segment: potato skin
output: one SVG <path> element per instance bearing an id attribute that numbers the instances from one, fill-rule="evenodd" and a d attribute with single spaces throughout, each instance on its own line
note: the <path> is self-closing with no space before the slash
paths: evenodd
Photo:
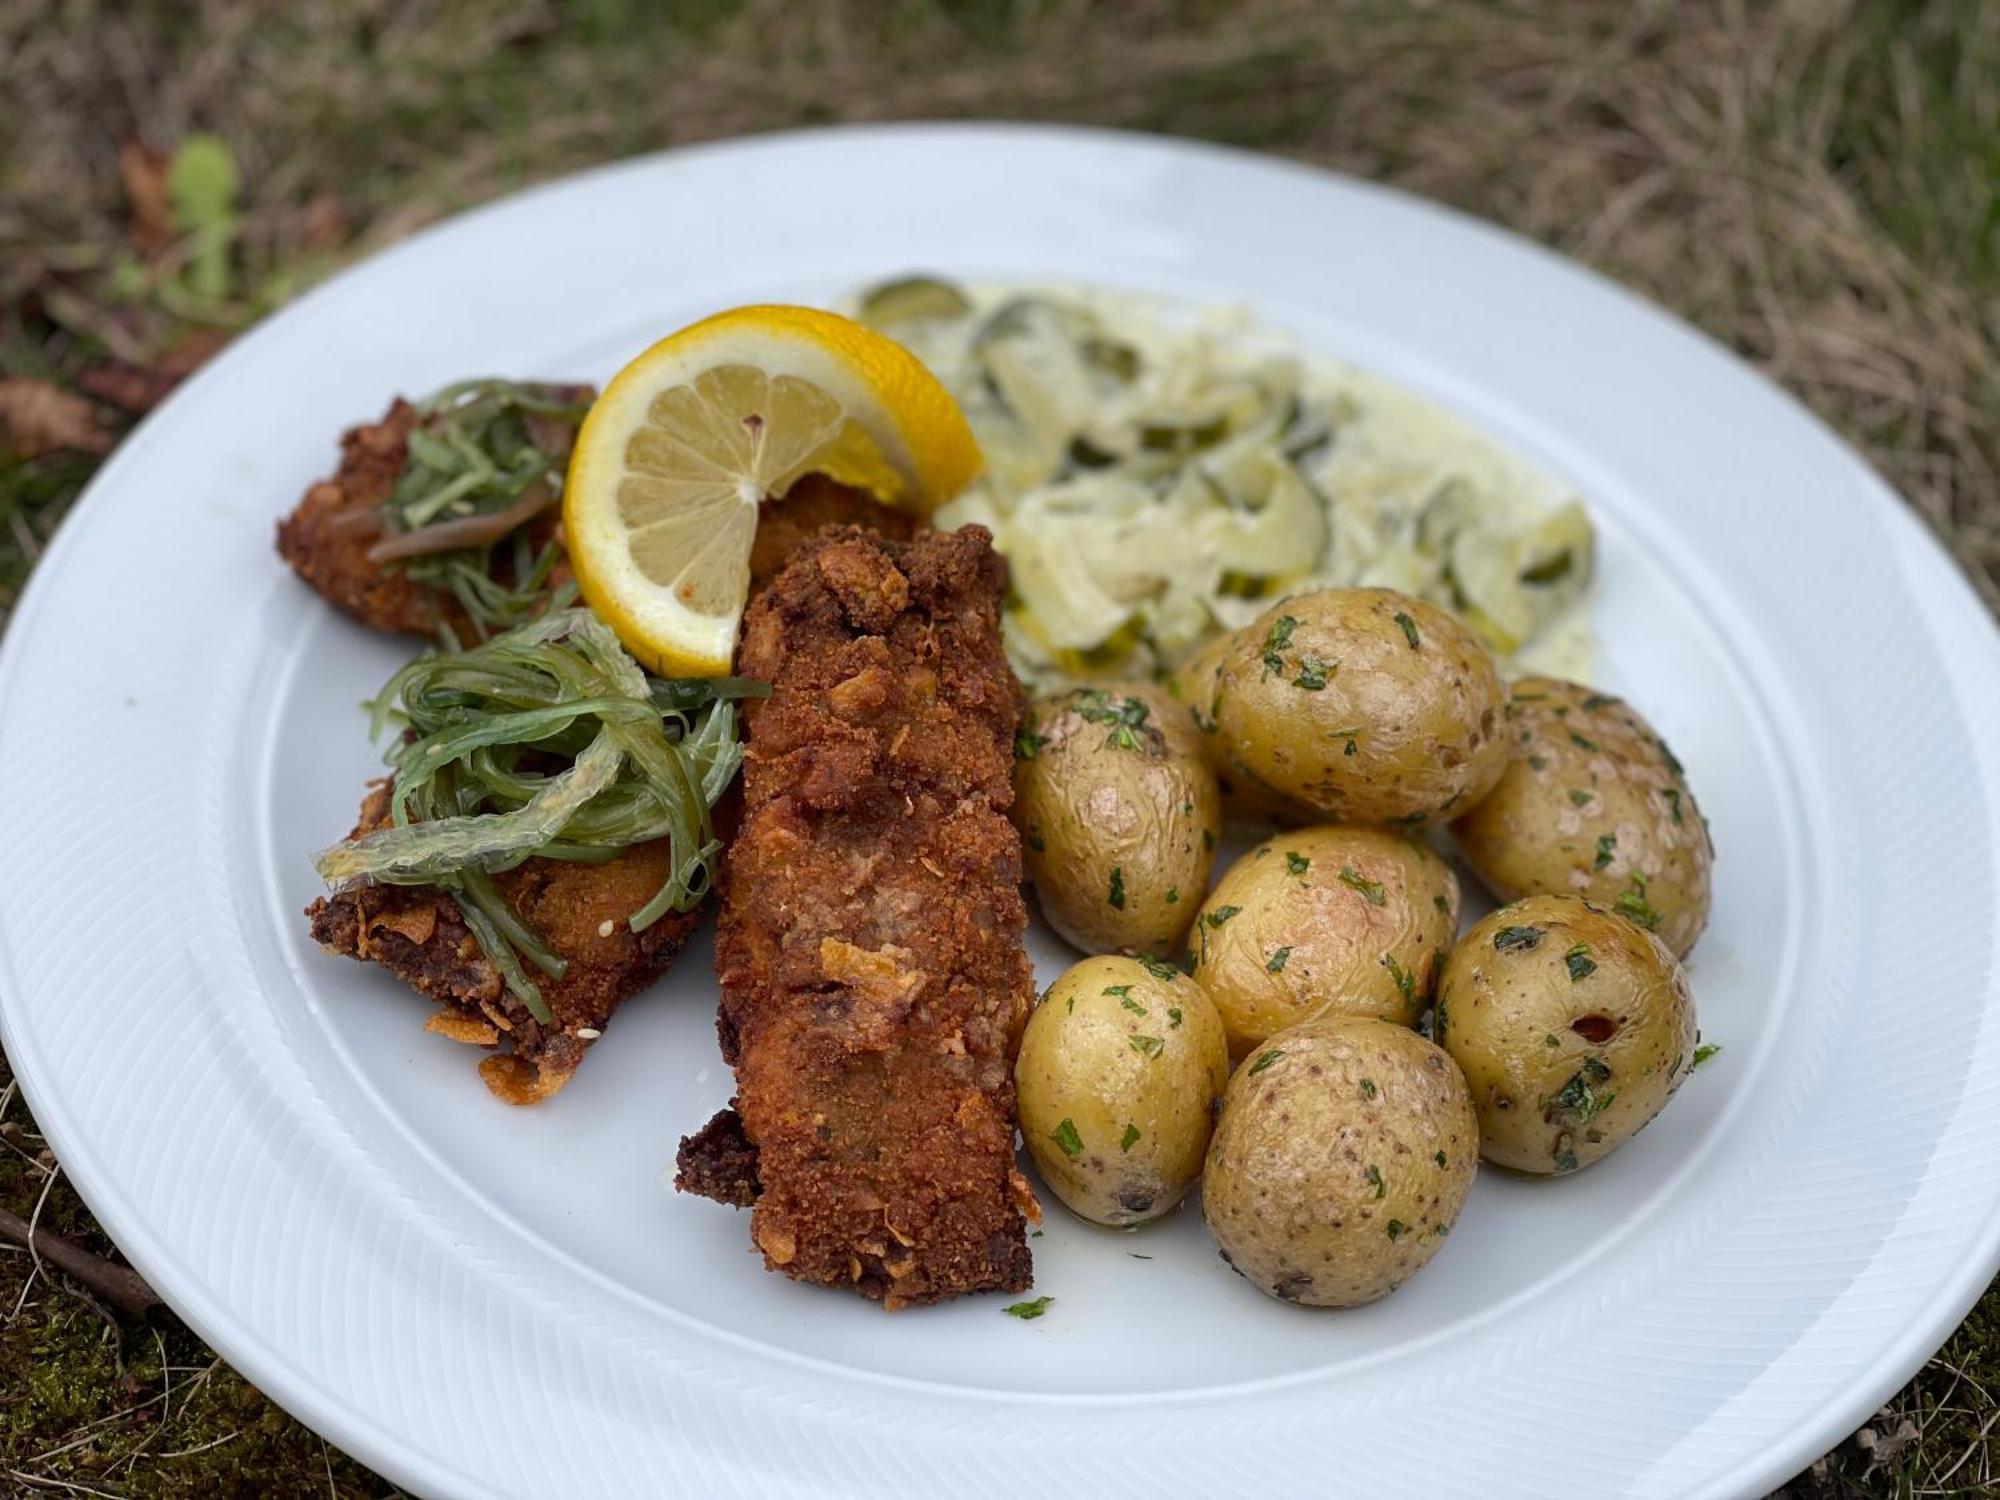
<path id="1" fill-rule="evenodd" d="M 1186 976 L 1156 960 L 1105 956 L 1082 960 L 1056 981 L 1028 1020 L 1015 1070 L 1021 1131 L 1042 1178 L 1065 1206 L 1089 1221 L 1114 1227 L 1138 1223 L 1165 1213 L 1178 1203 L 1200 1175 L 1217 1105 L 1229 1078 L 1223 1027 L 1206 995 Z"/>
<path id="2" fill-rule="evenodd" d="M 1315 821 L 1312 810 L 1264 785 L 1247 769 L 1222 736 L 1216 715 L 1221 667 L 1239 632 L 1217 635 L 1182 662 L 1165 681 L 1165 689 L 1185 711 L 1198 736 L 1204 757 L 1217 779 L 1225 821 L 1232 824 L 1287 827 Z"/>
<path id="3" fill-rule="evenodd" d="M 1567 1174 L 1604 1157 L 1657 1116 L 1693 1066 L 1698 1035 L 1695 1006 L 1683 971 L 1671 952 L 1652 934 L 1575 896 L 1539 895 L 1499 909 L 1469 930 L 1448 959 L 1433 1016 L 1433 1033 L 1464 1072 L 1478 1116 L 1484 1157 L 1495 1164 L 1535 1174 Z"/>
<path id="4" fill-rule="evenodd" d="M 1679 763 L 1646 720 L 1622 701 L 1578 684 L 1532 676 L 1512 684 L 1506 711 L 1512 747 L 1508 765 L 1493 791 L 1451 825 L 1459 848 L 1482 882 L 1503 902 L 1538 893 L 1579 895 L 1654 931 L 1678 955 L 1686 957 L 1706 925 L 1710 906 L 1713 852 L 1709 832 Z"/>
<path id="5" fill-rule="evenodd" d="M 1458 1217 L 1479 1165 L 1477 1124 L 1465 1081 L 1446 1053 L 1406 1028 L 1368 1018 L 1326 1015 L 1274 1035 L 1233 1075 L 1210 1147 L 1203 1182 L 1204 1217 L 1229 1263 L 1268 1296 L 1312 1306 L 1345 1307 L 1372 1302 L 1394 1290 L 1431 1260 Z"/>
<path id="6" fill-rule="evenodd" d="M 1503 772 L 1507 758 L 1501 681 L 1488 650 L 1470 630 L 1430 603 L 1386 589 L 1335 589 L 1295 596 L 1275 606 L 1233 640 L 1221 666 L 1215 716 L 1227 748 L 1264 784 L 1339 823 L 1423 826 L 1446 818 L 1483 798 Z"/>
<path id="7" fill-rule="evenodd" d="M 1369 1016 L 1413 1027 L 1426 1007 L 1455 934 L 1460 907 L 1458 880 L 1447 863 L 1415 839 L 1385 830 L 1322 826 L 1277 833 L 1244 855 L 1227 871 L 1203 907 L 1190 934 L 1194 977 L 1214 1002 L 1228 1033 L 1232 1055 L 1239 1058 L 1273 1033 L 1327 1011 Z"/>
<path id="8" fill-rule="evenodd" d="M 1175 950 L 1207 888 L 1221 824 L 1217 786 L 1184 711 L 1155 686 L 1123 684 L 1105 688 L 1079 688 L 1036 700 L 1017 739 L 1014 818 L 1024 838 L 1026 862 L 1048 921 L 1069 941 L 1087 951 L 1120 950 L 1164 955 Z"/>

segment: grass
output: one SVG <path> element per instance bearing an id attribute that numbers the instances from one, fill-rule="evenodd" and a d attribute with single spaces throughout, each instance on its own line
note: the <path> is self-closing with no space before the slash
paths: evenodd
<path id="1" fill-rule="evenodd" d="M 656 6 L 636 0 L 258 4 L 0 2 L 0 374 L 104 393 L 241 326 L 337 265 L 461 207 L 568 168 L 663 145 L 829 120 L 938 116 L 1040 118 L 1188 134 L 1276 152 L 1405 186 L 1508 224 L 1607 271 L 1729 342 L 1809 403 L 1876 463 L 2000 607 L 2000 7 L 1978 0 L 1896 3 L 1533 4 L 1131 0 L 1118 6 L 1012 0 L 755 0 Z M 0 1260 L 0 1485 L 127 1495 L 386 1494 L 387 1487 L 286 1419 L 170 1321 L 156 1331 L 109 1317 L 15 1251 Z M 2000 1480 L 2000 1293 L 1991 1293 L 1934 1361 L 1860 1433 L 1786 1487 L 1790 1497 L 1989 1495 Z M 0 621 L 97 456 L 6 456 L 0 440 Z M 49 1160 L 0 1064 L 0 1204 L 109 1249 Z M 159 187 L 131 142 L 168 156 L 201 131 L 221 140 L 241 191 L 136 216 L 119 164 Z"/>

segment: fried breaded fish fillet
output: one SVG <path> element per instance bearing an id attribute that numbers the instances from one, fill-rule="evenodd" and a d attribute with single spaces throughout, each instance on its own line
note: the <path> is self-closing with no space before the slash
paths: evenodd
<path id="1" fill-rule="evenodd" d="M 1019 840 L 1007 817 L 1021 693 L 1003 654 L 998 621 L 1005 568 L 981 527 L 897 542 L 854 528 L 831 529 L 802 551 L 749 608 L 738 668 L 774 686 L 751 720 L 740 831 L 729 849 L 717 943 L 723 1052 L 737 1073 L 736 1105 L 682 1145 L 677 1186 L 731 1203 L 753 1202 L 751 1234 L 769 1266 L 799 1280 L 852 1289 L 895 1308 L 981 1290 L 1026 1288 L 1032 1269 L 1022 1219 L 1040 1212 L 1015 1162 L 1012 1060 L 1033 998 Z"/>
<path id="2" fill-rule="evenodd" d="M 425 1028 L 455 1040 L 494 1050 L 479 1066 L 490 1091 L 510 1104 L 535 1104 L 563 1087 L 616 1008 L 664 972 L 699 921 L 699 913 L 669 913 L 640 933 L 629 931 L 628 918 L 659 891 L 670 870 L 670 840 L 635 845 L 607 862 L 594 864 L 536 858 L 494 878 L 510 905 L 568 965 L 562 977 L 537 976 L 553 1024 L 539 1023 L 481 951 L 450 892 L 434 887 L 351 882 L 307 908 L 313 938 L 329 952 L 379 964 L 440 1005 Z M 391 784 L 384 780 L 370 789 L 353 833 L 357 837 L 387 824 Z"/>

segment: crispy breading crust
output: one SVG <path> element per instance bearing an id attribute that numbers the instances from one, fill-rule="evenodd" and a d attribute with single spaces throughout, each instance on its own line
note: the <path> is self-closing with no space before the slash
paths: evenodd
<path id="1" fill-rule="evenodd" d="M 569 965 L 563 977 L 536 976 L 554 1024 L 544 1028 L 512 993 L 479 948 L 451 895 L 434 887 L 352 882 L 307 908 L 313 938 L 330 952 L 379 964 L 442 1006 L 426 1027 L 454 1040 L 500 1050 L 481 1062 L 481 1074 L 494 1094 L 513 1104 L 537 1103 L 562 1088 L 617 1007 L 664 972 L 697 923 L 698 913 L 670 913 L 641 933 L 630 932 L 626 920 L 658 891 L 669 871 L 670 843 L 664 840 L 638 845 L 599 865 L 534 858 L 495 879 L 511 905 Z M 388 818 L 390 784 L 377 782 L 362 805 L 355 836 L 382 826 Z"/>
<path id="2" fill-rule="evenodd" d="M 1020 695 L 998 634 L 1004 567 L 981 527 L 898 543 L 850 527 L 824 532 L 755 600 L 748 614 L 738 669 L 775 687 L 751 719 L 742 827 L 729 852 L 717 944 L 724 1052 L 737 1070 L 740 1127 L 724 1115 L 684 1145 L 679 1187 L 739 1203 L 748 1196 L 746 1147 L 755 1146 L 756 1189 L 751 1233 L 770 1266 L 798 1279 L 856 1290 L 893 1308 L 986 1289 L 1022 1290 L 1032 1275 L 1022 1215 L 1040 1213 L 1015 1161 L 1012 1061 L 1032 999 L 1019 839 L 1007 818 Z"/>
<path id="3" fill-rule="evenodd" d="M 416 407 L 398 396 L 379 422 L 355 426 L 343 434 L 341 464 L 334 475 L 311 486 L 295 510 L 277 525 L 276 550 L 308 586 L 370 628 L 383 632 L 435 636 L 442 618 L 462 641 L 479 637 L 456 603 L 410 580 L 400 568 L 370 561 L 367 554 L 378 535 L 342 519 L 372 513 L 386 501 L 407 466 L 409 434 L 419 421 Z M 563 466 L 576 429 L 566 423 L 546 419 L 530 426 L 535 442 Z M 558 518 L 552 510 L 530 525 L 537 545 L 558 534 Z M 555 398 L 586 402 L 595 394 L 590 386 L 551 386 Z"/>

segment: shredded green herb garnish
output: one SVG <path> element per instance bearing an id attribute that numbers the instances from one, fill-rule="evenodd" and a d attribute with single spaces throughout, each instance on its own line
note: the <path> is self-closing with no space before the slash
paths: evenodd
<path id="1" fill-rule="evenodd" d="M 1083 1147 L 1079 1132 L 1070 1118 L 1065 1117 L 1051 1133 L 1051 1139 L 1067 1158 L 1074 1159 L 1082 1154 Z"/>
<path id="2" fill-rule="evenodd" d="M 1273 1049 L 1263 1053 L 1253 1062 L 1248 1071 L 1251 1076 L 1255 1076 L 1270 1067 L 1285 1055 L 1283 1049 Z"/>
<path id="3" fill-rule="evenodd" d="M 734 700 L 769 691 L 745 679 L 679 682 L 651 680 L 588 610 L 565 607 L 459 654 L 428 652 L 395 674 L 371 706 L 375 736 L 399 731 L 385 757 L 394 774 L 390 825 L 327 849 L 314 862 L 329 885 L 364 877 L 388 884 L 437 886 L 452 893 L 482 951 L 533 1016 L 545 1026 L 553 1019 L 522 961 L 556 978 L 566 965 L 507 902 L 492 878 L 536 857 L 599 863 L 640 842 L 670 840 L 669 876 L 657 893 L 628 919 L 632 931 L 644 930 L 668 911 L 692 910 L 709 890 L 720 845 L 710 813 L 741 765 Z"/>
<path id="4" fill-rule="evenodd" d="M 405 468 L 380 510 L 382 537 L 370 550 L 372 558 L 457 604 L 481 640 L 521 624 L 547 606 L 550 578 L 561 556 L 552 538 L 535 543 L 526 524 L 553 510 L 560 500 L 563 454 L 589 407 L 563 388 L 477 378 L 450 385 L 418 405 L 418 423 L 410 431 Z M 440 630 L 449 645 L 459 645 L 440 618 Z"/>
<path id="5" fill-rule="evenodd" d="M 1310 870 L 1310 859 L 1294 850 L 1287 850 L 1285 854 L 1286 865 L 1288 873 L 1295 876 L 1304 876 Z"/>
<path id="6" fill-rule="evenodd" d="M 1034 1320 L 1043 1316 L 1055 1299 L 1050 1294 L 1038 1298 L 1009 1305 L 1003 1309 L 1006 1315 L 1025 1321 Z"/>
<path id="7" fill-rule="evenodd" d="M 1285 967 L 1292 950 L 1291 946 L 1283 946 L 1273 951 L 1267 962 L 1267 971 L 1273 973 L 1281 972 Z"/>
<path id="8" fill-rule="evenodd" d="M 1402 630 L 1410 649 L 1415 650 L 1420 647 L 1420 636 L 1416 624 L 1408 614 L 1400 611 L 1393 615 L 1394 621 Z"/>

